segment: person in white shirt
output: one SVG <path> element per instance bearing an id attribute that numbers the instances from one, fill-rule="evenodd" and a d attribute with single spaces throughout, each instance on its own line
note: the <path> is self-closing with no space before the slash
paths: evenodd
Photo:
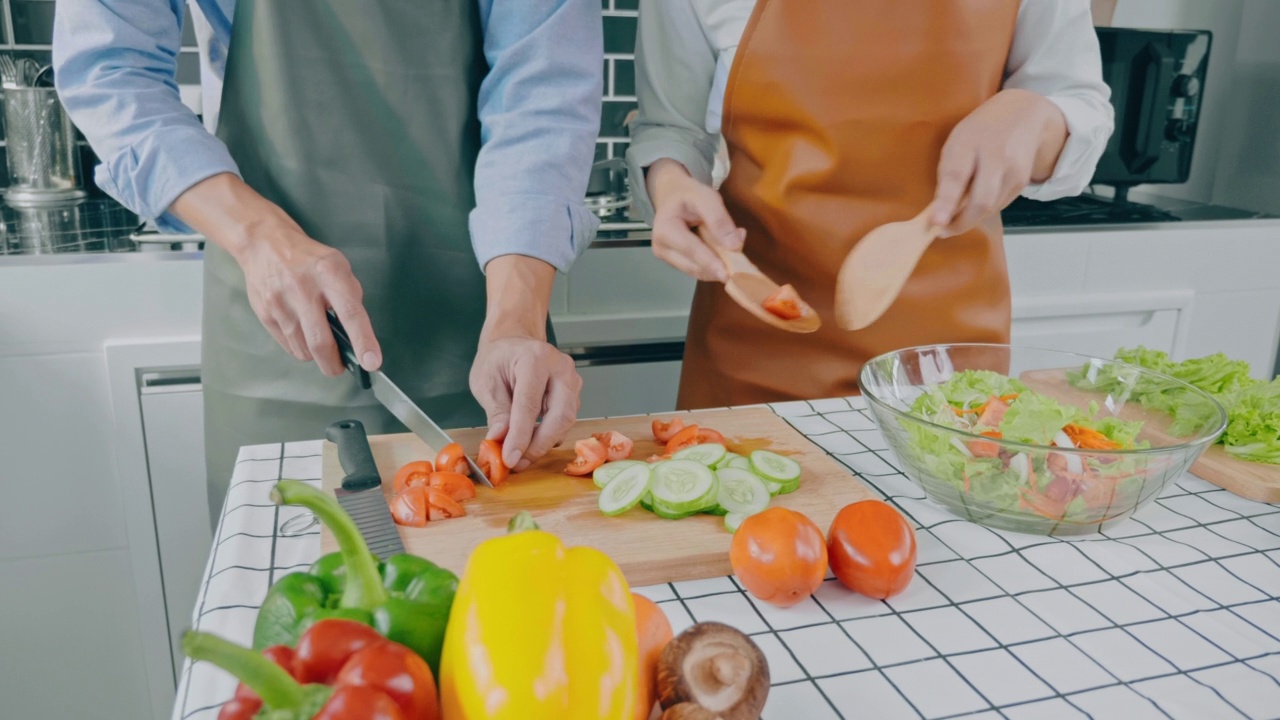
<path id="1" fill-rule="evenodd" d="M 1088 0 L 664 0 L 641 3 L 636 56 L 638 107 L 628 157 L 636 204 L 653 227 L 654 254 L 700 281 L 691 313 L 678 405 L 692 408 L 857 394 L 857 375 L 865 361 L 881 353 L 926 343 L 1008 342 L 1011 306 L 999 211 L 1020 194 L 1041 201 L 1078 194 L 1086 187 L 1115 125 Z M 744 253 L 772 279 L 793 285 L 823 318 L 833 316 L 836 272 L 856 241 L 877 225 L 912 218 L 926 209 L 933 225 L 944 230 L 923 257 L 894 305 L 872 326 L 850 333 L 827 321 L 815 334 L 795 335 L 768 327 L 732 302 L 717 284 L 727 278 L 725 266 L 693 229 L 702 227 L 710 241 Z M 721 145 L 728 152 L 728 176 L 717 190 L 716 153 Z"/>

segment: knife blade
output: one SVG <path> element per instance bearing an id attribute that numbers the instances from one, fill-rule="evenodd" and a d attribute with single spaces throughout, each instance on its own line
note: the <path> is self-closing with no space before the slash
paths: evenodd
<path id="1" fill-rule="evenodd" d="M 381 478 L 376 466 L 363 424 L 355 419 L 336 421 L 326 429 L 326 438 L 337 446 L 339 461 L 345 474 L 340 487 L 334 490 L 339 503 L 352 518 L 370 550 L 381 559 L 404 553 L 405 549 L 381 487 Z"/>
<path id="2" fill-rule="evenodd" d="M 388 411 L 431 448 L 438 452 L 455 441 L 444 431 L 381 371 L 370 372 L 363 369 L 359 363 L 349 337 L 332 309 L 327 312 L 330 326 L 337 342 L 344 365 L 356 377 L 362 388 L 372 390 L 375 397 Z M 488 487 L 494 487 L 473 458 L 463 453 L 471 472 L 472 480 Z"/>

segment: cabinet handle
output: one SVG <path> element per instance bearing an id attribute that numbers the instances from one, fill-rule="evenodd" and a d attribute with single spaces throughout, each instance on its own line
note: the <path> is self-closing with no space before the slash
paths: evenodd
<path id="1" fill-rule="evenodd" d="M 562 348 L 575 362 L 578 367 L 583 367 L 679 361 L 683 359 L 685 345 L 683 341 L 628 344 L 630 345 L 605 345 Z"/>
<path id="2" fill-rule="evenodd" d="M 173 369 L 145 371 L 139 374 L 138 384 L 140 393 L 145 394 L 200 390 L 202 386 L 202 380 L 199 368 L 177 368 Z"/>

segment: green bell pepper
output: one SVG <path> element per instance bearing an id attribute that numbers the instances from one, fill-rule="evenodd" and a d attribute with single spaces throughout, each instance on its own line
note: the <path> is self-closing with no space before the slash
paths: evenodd
<path id="1" fill-rule="evenodd" d="M 253 638 L 253 649 L 261 650 L 274 645 L 296 646 L 299 636 L 318 619 L 334 617 L 350 619 L 370 625 L 387 638 L 410 648 L 428 662 L 433 672 L 438 671 L 445 630 L 458 582 L 457 576 L 426 559 L 405 553 L 379 561 L 371 552 L 353 521 L 334 497 L 298 480 L 281 480 L 270 493 L 274 503 L 308 507 L 333 534 L 341 550 L 321 557 L 307 571 L 290 573 L 280 578 L 269 590 L 257 616 Z"/>

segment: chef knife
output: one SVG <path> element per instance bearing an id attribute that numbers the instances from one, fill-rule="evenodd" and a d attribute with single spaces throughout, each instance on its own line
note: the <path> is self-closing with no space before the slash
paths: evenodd
<path id="1" fill-rule="evenodd" d="M 399 420 L 430 447 L 438 452 L 454 441 L 423 411 L 381 371 L 368 372 L 360 366 L 350 339 L 334 312 L 331 308 L 328 312 L 328 320 L 339 348 L 344 365 L 358 380 L 362 388 L 372 389 L 374 396 Z M 473 480 L 491 488 L 491 482 L 470 456 L 465 455 Z"/>
<path id="2" fill-rule="evenodd" d="M 339 503 L 352 518 L 370 550 L 381 559 L 404 553 L 405 549 L 381 487 L 381 478 L 375 463 L 363 424 L 357 420 L 349 419 L 333 423 L 326 430 L 326 438 L 336 445 L 340 464 L 345 474 L 340 487 L 334 491 Z"/>

